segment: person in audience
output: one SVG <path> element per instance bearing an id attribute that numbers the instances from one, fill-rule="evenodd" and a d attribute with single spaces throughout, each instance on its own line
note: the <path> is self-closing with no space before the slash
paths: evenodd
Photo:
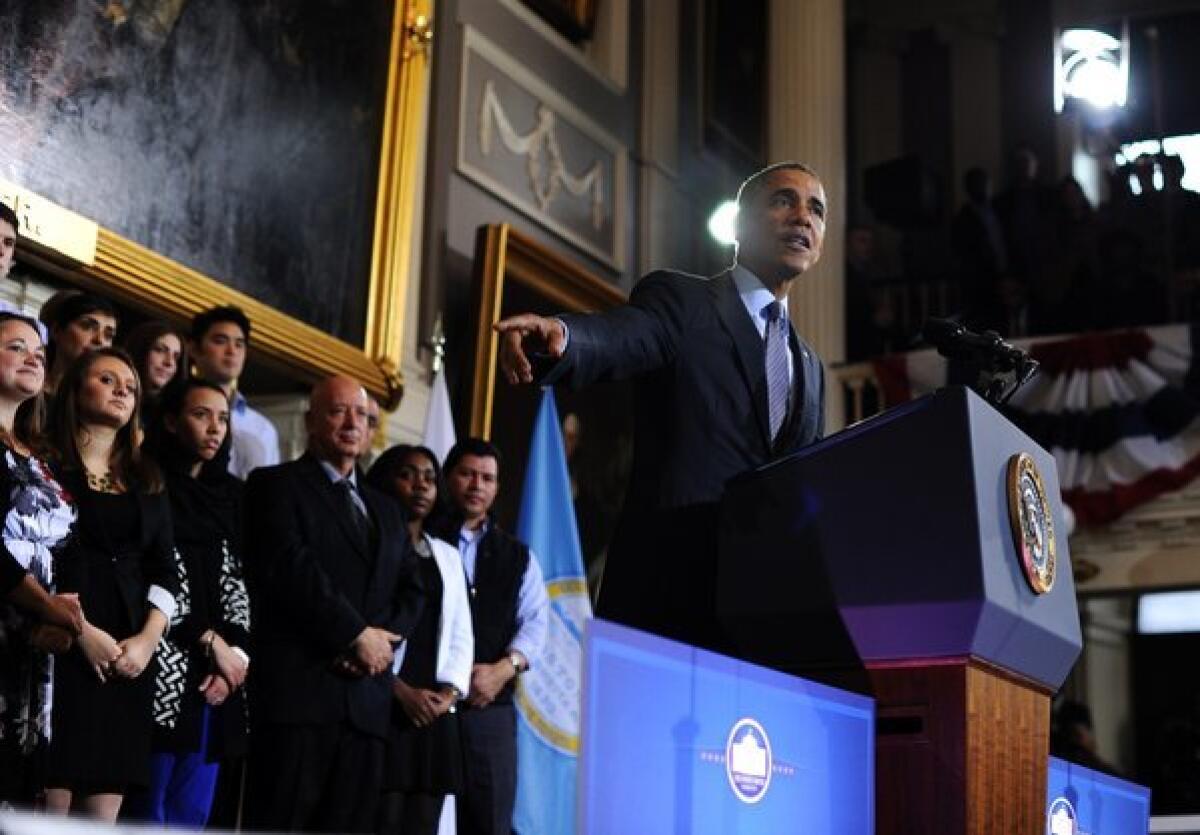
<path id="1" fill-rule="evenodd" d="M 14 262 L 19 226 L 19 220 L 14 210 L 8 205 L 0 202 L 0 281 L 7 278 Z M 0 302 L 6 312 L 14 312 L 6 302 Z"/>
<path id="2" fill-rule="evenodd" d="M 53 663 L 49 654 L 69 651 L 83 629 L 83 615 L 76 595 L 54 593 L 53 552 L 62 546 L 75 519 L 74 507 L 39 456 L 44 453 L 42 388 L 45 372 L 44 348 L 34 320 L 9 312 L 0 312 L 0 507 L 4 520 L 4 536 L 0 540 L 0 808 L 33 806 L 40 788 L 40 767 L 50 732 Z"/>
<path id="3" fill-rule="evenodd" d="M 1030 302 L 1034 330 L 1039 333 L 1065 333 L 1088 329 L 1101 317 L 1097 305 L 1101 298 L 1100 266 L 1098 261 L 1099 229 L 1094 210 L 1078 181 L 1069 176 L 1061 180 L 1055 190 L 1053 210 L 1049 220 L 1052 231 L 1041 270 L 1030 286 Z"/>
<path id="4" fill-rule="evenodd" d="M 1102 329 L 1158 325 L 1168 321 L 1167 293 L 1160 276 L 1151 269 L 1141 238 L 1131 230 L 1117 228 L 1105 235 L 1099 247 L 1100 262 L 1102 266 L 1102 299 L 1097 326 Z"/>
<path id="5" fill-rule="evenodd" d="M 57 393 L 60 382 L 69 367 L 85 352 L 112 346 L 117 331 L 118 321 L 115 309 L 106 299 L 86 293 L 74 292 L 64 295 L 56 304 L 47 303 L 43 308 L 43 320 L 49 330 L 50 340 L 47 350 L 49 369 L 45 388 L 47 396 L 52 402 Z"/>
<path id="6" fill-rule="evenodd" d="M 261 413 L 250 407 L 245 397 L 237 388 L 237 381 L 243 370 L 251 334 L 250 322 L 242 310 L 232 306 L 211 308 L 193 318 L 188 348 L 199 376 L 220 386 L 231 400 L 232 449 L 229 462 L 229 472 L 244 480 L 254 468 L 278 464 L 280 460 L 279 437 L 274 425 Z"/>
<path id="7" fill-rule="evenodd" d="M 152 320 L 140 324 L 131 330 L 123 340 L 124 347 L 133 359 L 143 386 L 143 422 L 148 427 L 156 424 L 157 405 L 160 394 L 170 382 L 188 377 L 189 360 L 186 353 L 184 336 L 175 328 L 164 321 Z"/>
<path id="8" fill-rule="evenodd" d="M 998 285 L 1007 272 L 1007 254 L 1002 226 L 991 202 L 990 179 L 985 169 L 976 166 L 969 169 L 962 178 L 966 200 L 954 218 L 951 228 L 951 237 L 965 318 L 972 327 L 996 328 L 1001 317 Z"/>
<path id="9" fill-rule="evenodd" d="M 368 396 L 367 432 L 365 434 L 363 446 L 360 456 L 360 462 L 363 467 L 369 466 L 373 453 L 374 446 L 378 437 L 381 420 L 381 407 L 374 397 Z"/>
<path id="10" fill-rule="evenodd" d="M 87 618 L 75 651 L 63 657 L 55 668 L 54 731 L 48 751 L 46 806 L 52 812 L 80 811 L 110 823 L 116 819 L 127 787 L 148 782 L 155 650 L 174 613 L 177 588 L 170 511 L 159 468 L 141 451 L 138 421 L 140 386 L 132 359 L 121 349 L 103 346 L 78 358 L 64 373 L 52 417 L 56 475 L 74 498 L 80 515 L 74 533 L 55 565 L 59 590 L 78 594 Z"/>
<path id="11" fill-rule="evenodd" d="M 155 731 L 149 788 L 130 797 L 130 817 L 161 825 L 199 829 L 206 825 L 215 790 L 220 760 L 244 754 L 247 716 L 241 688 L 248 673 L 249 603 L 241 565 L 241 482 L 226 471 L 230 443 L 228 398 L 218 385 L 195 378 L 174 381 L 162 392 L 160 416 L 149 432 L 150 444 L 164 473 L 171 508 L 181 590 L 178 614 L 160 648 L 155 700 Z"/>
<path id="12" fill-rule="evenodd" d="M 393 709 L 379 833 L 436 834 L 446 794 L 458 794 L 462 784 L 462 758 L 456 704 L 469 690 L 474 648 L 471 618 L 461 557 L 454 547 L 425 533 L 425 524 L 438 506 L 441 476 L 435 453 L 424 446 L 399 445 L 386 450 L 367 473 L 366 482 L 399 499 L 408 513 L 408 533 L 415 551 L 426 598 L 420 618 L 407 642 L 396 655 Z"/>
<path id="13" fill-rule="evenodd" d="M 1039 160 L 1032 148 L 1027 145 L 1019 145 L 1010 156 L 1010 180 L 1008 186 L 995 197 L 993 206 L 1004 233 L 1004 248 L 1006 256 L 1007 272 L 1027 286 L 1032 283 L 1043 270 L 1050 232 L 1054 200 L 1053 190 L 1044 185 L 1039 179 Z"/>
<path id="14" fill-rule="evenodd" d="M 334 376 L 315 385 L 306 416 L 309 449 L 299 460 L 253 471 L 246 485 L 246 553 L 255 641 L 255 677 L 250 693 L 251 740 L 247 772 L 247 826 L 282 831 L 373 832 L 376 826 L 390 718 L 393 650 L 412 633 L 421 612 L 422 589 L 401 506 L 360 478 L 355 465 L 367 427 L 367 393 L 355 379 Z"/>
<path id="15" fill-rule="evenodd" d="M 544 643 L 548 622 L 549 603 L 540 566 L 526 545 L 502 529 L 490 514 L 499 491 L 500 451 L 488 441 L 471 437 L 456 444 L 446 456 L 445 471 L 451 509 L 436 533 L 461 552 L 468 586 L 476 654 L 466 704 L 459 719 L 464 745 L 464 785 L 456 806 L 459 835 L 510 833 L 516 788 L 516 715 L 512 700 L 516 677 L 528 669 Z"/>

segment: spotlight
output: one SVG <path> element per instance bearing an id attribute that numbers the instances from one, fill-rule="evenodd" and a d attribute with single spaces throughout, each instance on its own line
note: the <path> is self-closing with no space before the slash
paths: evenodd
<path id="1" fill-rule="evenodd" d="M 1069 29 L 1060 32 L 1055 44 L 1055 110 L 1062 113 L 1068 98 L 1085 102 L 1098 111 L 1102 111 L 1126 105 L 1128 90 L 1128 27 L 1126 22 L 1121 30 L 1123 35 L 1120 40 L 1105 32 L 1089 29 Z"/>
<path id="2" fill-rule="evenodd" d="M 723 245 L 733 245 L 736 241 L 736 232 L 735 223 L 738 210 L 736 201 L 726 201 L 714 210 L 708 221 L 708 231 L 715 240 Z"/>

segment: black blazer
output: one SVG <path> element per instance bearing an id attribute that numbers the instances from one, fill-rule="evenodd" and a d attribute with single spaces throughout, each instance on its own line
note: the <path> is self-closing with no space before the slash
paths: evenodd
<path id="1" fill-rule="evenodd" d="M 254 667 L 250 687 L 252 723 L 321 724 L 348 721 L 361 731 L 385 737 L 390 714 L 391 674 L 351 679 L 334 671 L 333 663 L 368 625 L 409 636 L 420 614 L 422 591 L 400 504 L 368 485 L 360 474 L 356 483 L 378 532 L 374 554 L 357 533 L 344 501 L 315 458 L 307 454 L 297 461 L 254 470 L 247 481 L 244 500 L 246 530 L 244 564 L 250 591 Z"/>
<path id="2" fill-rule="evenodd" d="M 790 339 L 794 360 L 793 403 L 788 420 L 775 443 L 770 440 L 764 345 L 741 300 L 729 271 L 710 279 L 662 270 L 646 276 L 636 285 L 628 304 L 599 314 L 562 316 L 570 331 L 566 355 L 548 370 L 542 381 L 580 386 L 599 380 L 635 380 L 635 433 L 632 471 L 624 509 L 610 548 L 599 601 L 599 615 L 708 647 L 719 643 L 712 631 L 719 501 L 728 480 L 819 439 L 823 431 L 824 371 L 818 355 L 792 328 Z"/>
<path id="3" fill-rule="evenodd" d="M 166 491 L 150 494 L 135 490 L 140 520 L 139 542 L 136 552 L 118 548 L 108 538 L 101 525 L 88 525 L 95 511 L 85 506 L 90 500 L 84 477 L 76 470 L 59 471 L 55 477 L 76 499 L 80 515 L 65 549 L 56 560 L 56 587 L 59 592 L 75 592 L 92 588 L 89 561 L 78 552 L 82 547 L 110 555 L 125 622 L 113 637 L 120 640 L 142 630 L 150 605 L 146 597 L 149 587 L 155 585 L 175 596 L 178 592 L 178 577 L 175 569 L 172 520 Z"/>

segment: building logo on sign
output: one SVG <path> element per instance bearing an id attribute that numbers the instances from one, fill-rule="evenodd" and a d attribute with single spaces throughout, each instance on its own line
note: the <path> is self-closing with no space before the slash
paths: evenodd
<path id="1" fill-rule="evenodd" d="M 744 803 L 751 804 L 759 802 L 765 795 L 770 785 L 773 766 L 773 759 L 770 742 L 765 731 L 759 723 L 749 718 L 743 718 L 735 723 L 728 736 L 725 753 L 726 774 L 730 785 L 736 797 Z"/>

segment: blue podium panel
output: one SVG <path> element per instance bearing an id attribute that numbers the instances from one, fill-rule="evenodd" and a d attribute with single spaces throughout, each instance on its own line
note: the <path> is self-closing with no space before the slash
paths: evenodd
<path id="1" fill-rule="evenodd" d="M 873 700 L 596 619 L 589 622 L 586 637 L 578 821 L 581 835 L 629 835 L 633 833 L 835 833 L 839 835 L 871 835 L 874 831 L 874 711 Z"/>
<path id="2" fill-rule="evenodd" d="M 1046 831 L 1048 835 L 1144 835 L 1149 832 L 1150 790 L 1143 786 L 1055 757 L 1050 757 L 1048 771 L 1047 816 Z"/>

